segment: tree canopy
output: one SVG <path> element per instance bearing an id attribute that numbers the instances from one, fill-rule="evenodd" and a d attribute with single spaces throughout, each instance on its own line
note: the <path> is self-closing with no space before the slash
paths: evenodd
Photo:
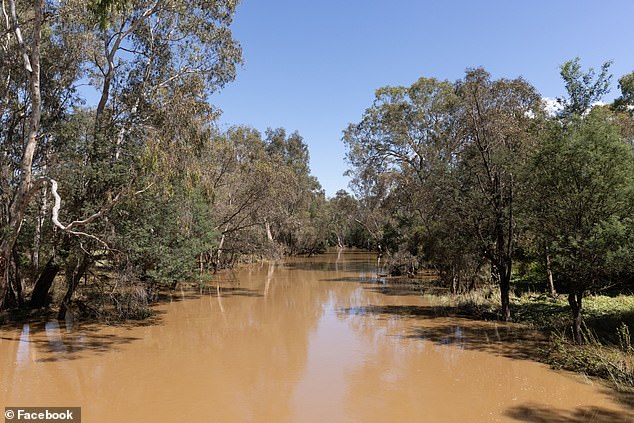
<path id="1" fill-rule="evenodd" d="M 419 265 L 432 267 L 438 271 L 442 282 L 454 292 L 470 289 L 486 281 L 498 284 L 501 296 L 501 317 L 506 320 L 511 317 L 509 295 L 517 269 L 535 263 L 545 272 L 543 281 L 550 281 L 550 289 L 568 293 L 575 324 L 575 336 L 579 339 L 581 299 L 589 289 L 602 289 L 629 281 L 632 275 L 632 204 L 634 185 L 632 119 L 629 107 L 631 74 L 620 78 L 621 95 L 611 106 L 598 105 L 609 90 L 609 61 L 598 71 L 582 69 L 579 58 L 563 63 L 560 71 L 568 96 L 559 100 L 562 112 L 552 117 L 545 108 L 545 103 L 535 89 L 522 78 L 494 80 L 483 68 L 468 69 L 463 79 L 453 82 L 422 78 L 409 87 L 384 87 L 377 90 L 374 102 L 363 114 L 360 121 L 349 125 L 343 135 L 354 186 L 360 205 L 358 220 L 377 245 L 394 257 L 405 252 L 416 258 Z"/>

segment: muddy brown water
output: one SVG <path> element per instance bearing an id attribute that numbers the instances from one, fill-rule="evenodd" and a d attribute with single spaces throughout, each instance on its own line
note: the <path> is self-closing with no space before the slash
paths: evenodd
<path id="1" fill-rule="evenodd" d="M 171 302 L 158 306 L 159 320 L 150 324 L 113 327 L 50 322 L 0 330 L 0 406 L 81 406 L 83 422 L 542 422 L 634 422 L 634 409 L 615 392 L 600 384 L 570 373 L 557 372 L 532 360 L 540 343 L 539 338 L 516 326 L 437 316 L 415 287 L 391 282 L 377 276 L 376 258 L 360 252 L 331 253 L 321 256 L 253 266 L 220 276 L 212 291 L 201 296 L 176 291 Z"/>

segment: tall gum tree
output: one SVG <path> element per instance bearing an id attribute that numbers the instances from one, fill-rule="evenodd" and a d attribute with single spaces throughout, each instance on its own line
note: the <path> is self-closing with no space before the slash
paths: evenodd
<path id="1" fill-rule="evenodd" d="M 23 38 L 14 0 L 9 0 L 9 10 L 10 20 L 19 52 L 23 59 L 24 70 L 27 76 L 28 92 L 30 99 L 30 111 L 28 129 L 19 166 L 20 177 L 8 210 L 8 220 L 2 232 L 3 237 L 0 243 L 0 273 L 2 277 L 0 281 L 0 310 L 4 307 L 5 299 L 10 288 L 8 270 L 13 248 L 18 237 L 27 206 L 37 187 L 39 181 L 34 184 L 32 168 L 34 156 L 38 141 L 42 108 L 40 69 L 40 54 L 44 8 L 44 0 L 33 1 L 33 22 L 29 46 Z"/>
<path id="2" fill-rule="evenodd" d="M 534 127 L 541 105 L 541 99 L 532 86 L 522 79 L 508 80 L 492 80 L 489 73 L 482 69 L 468 70 L 463 81 L 459 81 L 457 89 L 463 105 L 461 120 L 462 147 L 458 172 L 461 183 L 460 210 L 465 230 L 470 231 L 478 244 L 481 252 L 491 262 L 492 278 L 499 284 L 501 296 L 501 312 L 503 320 L 509 320 L 511 316 L 509 295 L 514 252 L 517 235 L 516 203 L 520 184 L 518 168 L 530 153 L 536 142 Z"/>
<path id="3" fill-rule="evenodd" d="M 414 211 L 426 226 L 430 227 L 434 218 L 442 209 L 436 190 L 439 175 L 443 174 L 455 155 L 457 139 L 456 112 L 458 100 L 452 83 L 431 78 L 421 78 L 409 87 L 384 87 L 377 90 L 373 104 L 364 113 L 360 122 L 351 124 L 344 131 L 343 140 L 348 148 L 347 159 L 352 167 L 350 173 L 354 176 L 353 183 L 358 195 L 362 212 L 356 219 L 372 237 L 374 243 L 380 243 L 383 237 L 383 227 L 391 221 L 391 212 L 385 209 L 387 199 L 398 191 L 403 194 L 397 202 Z"/>
<path id="4" fill-rule="evenodd" d="M 494 279 L 499 284 L 502 295 L 502 318 L 510 318 L 509 294 L 516 225 L 514 210 L 519 178 L 515 176 L 515 169 L 535 143 L 533 130 L 541 103 L 536 91 L 523 80 L 495 80 L 483 69 L 467 70 L 465 78 L 455 83 L 422 78 L 410 87 L 386 87 L 378 90 L 373 106 L 366 110 L 360 123 L 348 125 L 343 140 L 349 146 L 348 159 L 359 184 L 370 188 L 366 192 L 384 185 L 385 178 L 392 174 L 393 185 L 383 197 L 400 198 L 392 204 L 408 205 L 401 210 L 413 209 L 427 228 L 428 245 L 443 249 L 460 249 L 465 254 L 458 254 L 449 262 L 435 263 L 450 268 L 453 291 L 457 289 L 456 277 L 467 267 L 480 268 L 478 254 L 490 262 Z M 439 236 L 443 238 L 441 242 L 432 242 Z M 473 246 L 467 252 L 463 245 Z"/>

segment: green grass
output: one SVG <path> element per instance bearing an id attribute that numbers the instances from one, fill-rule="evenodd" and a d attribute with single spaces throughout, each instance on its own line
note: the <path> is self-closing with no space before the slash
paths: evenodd
<path id="1" fill-rule="evenodd" d="M 634 326 L 634 296 L 628 295 L 609 296 L 603 295 L 590 295 L 583 299 L 584 345 L 578 345 L 572 342 L 571 313 L 565 294 L 555 298 L 525 290 L 522 295 L 511 297 L 512 320 L 543 332 L 550 336 L 550 346 L 535 356 L 557 369 L 564 369 L 604 379 L 614 384 L 617 389 L 630 392 L 634 391 L 634 351 L 632 333 Z M 499 290 L 495 287 L 486 287 L 468 293 L 456 295 L 428 295 L 431 303 L 444 310 L 454 309 L 456 314 L 464 314 L 486 320 L 499 316 L 500 306 Z"/>

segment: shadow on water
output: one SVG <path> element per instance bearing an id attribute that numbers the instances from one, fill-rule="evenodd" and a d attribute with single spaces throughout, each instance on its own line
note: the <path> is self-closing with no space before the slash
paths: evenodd
<path id="1" fill-rule="evenodd" d="M 597 407 L 579 407 L 572 410 L 568 410 L 558 409 L 541 405 L 528 403 L 509 409 L 505 414 L 509 417 L 521 422 L 544 423 L 625 423 L 634 421 L 634 415 L 630 414 L 626 414 Z"/>
<path id="2" fill-rule="evenodd" d="M 456 323 L 443 324 L 426 327 L 417 328 L 410 334 L 406 335 L 406 338 L 426 340 L 442 345 L 453 345 L 465 349 L 479 351 L 515 359 L 536 360 L 542 349 L 548 347 L 548 341 L 530 329 L 488 322 L 477 323 L 472 321 L 462 321 L 458 319 Z"/>
<path id="3" fill-rule="evenodd" d="M 384 283 L 375 283 L 364 288 L 371 292 L 388 296 L 419 296 L 424 294 L 443 293 L 447 291 L 444 289 L 439 289 L 429 284 L 428 280 L 395 278 L 391 279 L 387 279 Z"/>
<path id="4" fill-rule="evenodd" d="M 205 285 L 195 288 L 180 289 L 162 292 L 157 302 L 153 304 L 151 316 L 138 320 L 112 321 L 81 320 L 76 322 L 69 313 L 67 320 L 57 320 L 52 310 L 19 311 L 5 316 L 5 320 L 0 327 L 0 342 L 15 342 L 17 346 L 16 361 L 51 362 L 73 360 L 89 355 L 115 351 L 122 346 L 141 339 L 137 336 L 126 336 L 125 331 L 129 329 L 160 325 L 165 311 L 156 308 L 163 304 L 198 299 L 205 296 L 212 297 L 263 297 L 262 291 L 241 287 L 236 283 L 231 283 L 231 286 Z"/>
<path id="5" fill-rule="evenodd" d="M 542 335 L 521 325 L 482 321 L 467 317 L 446 314 L 446 309 L 431 306 L 372 305 L 343 309 L 338 313 L 360 316 L 375 316 L 380 319 L 387 318 L 410 319 L 421 324 L 415 326 L 407 333 L 402 334 L 402 338 L 432 342 L 440 346 L 449 346 L 460 349 L 482 352 L 517 360 L 537 361 L 538 355 L 549 346 L 549 341 Z M 531 403 L 509 408 L 504 415 L 521 422 L 554 423 L 580 423 L 584 422 L 607 423 L 617 423 L 634 422 L 634 414 L 630 412 L 617 411 L 596 407 L 578 407 L 574 409 L 558 409 Z M 612 389 L 605 388 L 604 394 L 618 403 L 634 410 L 634 393 L 616 392 Z"/>
<path id="6" fill-rule="evenodd" d="M 529 329 L 519 325 L 482 321 L 467 317 L 449 315 L 444 307 L 401 305 L 370 306 L 349 308 L 339 312 L 349 315 L 376 315 L 380 317 L 393 317 L 411 319 L 419 319 L 426 324 L 414 328 L 402 337 L 429 341 L 439 345 L 450 345 L 463 349 L 480 351 L 515 359 L 535 360 L 541 349 L 547 347 L 548 342 L 544 337 Z"/>
<path id="7" fill-rule="evenodd" d="M 432 283 L 436 280 L 435 276 L 424 275 L 414 278 L 405 277 L 377 276 L 375 272 L 374 274 L 367 274 L 360 276 L 346 276 L 331 278 L 319 279 L 323 282 L 333 282 L 358 283 L 362 285 L 364 289 L 371 292 L 388 296 L 419 296 L 425 294 L 446 294 L 448 289 L 439 287 Z"/>
<path id="8" fill-rule="evenodd" d="M 629 408 L 629 409 L 634 410 L 634 391 L 630 390 L 614 391 L 616 390 L 606 387 L 603 391 L 604 395 L 611 397 L 618 403 Z M 629 421 L 634 422 L 634 414 L 632 414 Z"/>
<path id="9" fill-rule="evenodd" d="M 100 354 L 117 349 L 120 345 L 128 344 L 141 338 L 133 336 L 126 336 L 103 332 L 103 325 L 97 324 L 82 325 L 81 329 L 65 324 L 60 325 L 56 319 L 45 322 L 38 322 L 24 323 L 21 332 L 2 333 L 0 340 L 18 343 L 16 361 L 52 362 L 78 359 L 86 354 Z M 156 322 L 143 321 L 142 324 L 136 325 L 127 324 L 117 326 L 147 326 Z"/>
<path id="10" fill-rule="evenodd" d="M 288 262 L 283 264 L 284 268 L 288 270 L 314 271 L 331 272 L 352 272 L 367 273 L 376 272 L 376 265 L 371 264 L 367 259 L 348 259 L 340 263 L 330 261 L 325 259 L 300 261 Z"/>
<path id="11" fill-rule="evenodd" d="M 218 297 L 222 298 L 231 297 L 262 297 L 263 295 L 262 290 L 253 289 L 237 286 L 223 286 L 211 284 L 206 284 L 196 288 L 189 288 L 160 293 L 158 304 L 178 302 L 198 299 L 204 296 Z"/>

